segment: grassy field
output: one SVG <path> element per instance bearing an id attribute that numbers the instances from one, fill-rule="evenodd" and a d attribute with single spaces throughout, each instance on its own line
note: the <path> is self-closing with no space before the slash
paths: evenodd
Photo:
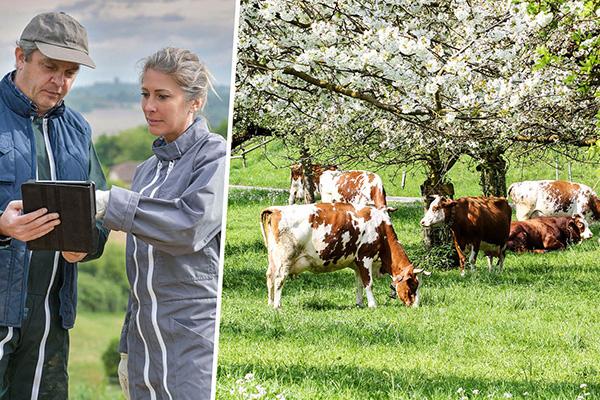
<path id="1" fill-rule="evenodd" d="M 283 145 L 278 141 L 273 141 L 267 145 L 266 151 L 261 148 L 250 153 L 247 158 L 247 167 L 243 167 L 242 159 L 232 159 L 230 170 L 230 185 L 248 185 L 262 187 L 289 188 L 290 182 L 290 172 L 288 166 L 291 162 Z M 390 167 L 378 170 L 367 164 L 359 163 L 355 165 L 340 165 L 344 169 L 364 169 L 376 171 L 382 176 L 387 195 L 416 197 L 420 196 L 420 186 L 424 179 L 423 171 L 417 167 L 411 170 L 407 170 L 407 175 L 405 189 L 401 188 L 402 170 Z M 554 163 L 517 161 L 509 160 L 509 167 L 507 175 L 507 184 L 523 180 L 552 179 L 556 178 Z M 475 170 L 475 166 L 466 155 L 450 172 L 449 176 L 454 185 L 457 197 L 468 195 L 475 195 L 480 193 L 479 184 L 479 173 Z M 572 175 L 573 181 L 584 183 L 598 189 L 600 164 L 590 165 L 572 162 Z M 568 175 L 567 161 L 562 157 L 559 161 L 560 179 L 567 179 Z"/>
<path id="2" fill-rule="evenodd" d="M 110 384 L 107 380 L 101 358 L 109 343 L 114 338 L 119 337 L 123 321 L 124 313 L 118 313 L 112 314 L 87 312 L 78 314 L 76 323 L 70 335 L 71 340 L 69 366 L 70 386 L 70 399 L 77 400 L 113 400 L 124 399 L 118 384 Z"/>
<path id="3" fill-rule="evenodd" d="M 285 203 L 285 194 L 230 191 L 219 351 L 218 399 L 282 398 L 290 399 L 569 399 L 597 397 L 600 393 L 600 303 L 597 296 L 600 283 L 600 248 L 597 241 L 600 225 L 591 226 L 596 237 L 566 251 L 539 255 L 507 255 L 504 273 L 488 273 L 484 257 L 480 257 L 477 271 L 461 278 L 457 270 L 436 270 L 422 283 L 421 308 L 409 309 L 388 297 L 389 277 L 376 280 L 374 288 L 378 309 L 357 308 L 354 304 L 354 275 L 351 269 L 323 275 L 304 274 L 287 282 L 283 292 L 283 310 L 277 313 L 267 306 L 265 275 L 267 260 L 259 229 L 259 211 L 267 205 Z M 401 205 L 392 222 L 413 263 L 421 264 L 423 252 L 418 221 L 422 214 L 420 207 Z"/>

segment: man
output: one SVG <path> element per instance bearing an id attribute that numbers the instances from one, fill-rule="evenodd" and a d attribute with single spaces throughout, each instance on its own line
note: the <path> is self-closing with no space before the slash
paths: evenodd
<path id="1" fill-rule="evenodd" d="M 99 240 L 95 254 L 41 251 L 27 251 L 26 242 L 45 235 L 60 223 L 60 216 L 43 209 L 23 214 L 20 190 L 21 184 L 29 179 L 52 180 L 93 180 L 99 188 L 106 188 L 106 183 L 91 141 L 90 127 L 80 114 L 65 106 L 63 100 L 72 86 L 81 65 L 96 67 L 89 56 L 86 30 L 74 19 L 66 14 L 53 12 L 38 15 L 32 19 L 23 32 L 15 50 L 16 70 L 9 73 L 0 81 L 0 399 L 66 399 L 68 395 L 67 363 L 69 342 L 68 330 L 73 326 L 75 317 L 77 262 L 101 256 L 108 232 L 98 222 Z"/>

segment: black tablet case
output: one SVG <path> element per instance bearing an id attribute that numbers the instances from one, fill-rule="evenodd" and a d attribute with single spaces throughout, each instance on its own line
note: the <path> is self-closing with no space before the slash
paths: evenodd
<path id="1" fill-rule="evenodd" d="M 88 181 L 29 181 L 21 185 L 24 214 L 42 208 L 47 208 L 49 213 L 58 212 L 61 223 L 55 227 L 53 231 L 37 239 L 26 242 L 29 250 L 43 250 L 66 251 L 94 253 L 97 242 L 97 232 L 95 225 L 96 206 L 95 201 L 95 183 Z"/>

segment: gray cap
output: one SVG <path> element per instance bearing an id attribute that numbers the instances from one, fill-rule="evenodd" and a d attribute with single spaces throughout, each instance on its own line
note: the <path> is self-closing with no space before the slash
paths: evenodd
<path id="1" fill-rule="evenodd" d="M 85 29 L 80 23 L 70 16 L 61 12 L 50 12 L 40 14 L 34 17 L 25 28 L 21 36 L 20 40 L 29 41 L 35 43 L 40 52 L 46 56 L 53 59 L 72 62 L 95 68 L 95 64 L 89 56 L 87 34 Z"/>

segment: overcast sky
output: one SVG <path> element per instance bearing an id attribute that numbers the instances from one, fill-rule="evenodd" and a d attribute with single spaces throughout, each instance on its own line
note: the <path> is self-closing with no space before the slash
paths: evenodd
<path id="1" fill-rule="evenodd" d="M 216 79 L 216 83 L 229 85 L 230 77 L 236 0 L 140 0 L 110 1 L 82 0 L 19 0 L 14 1 L 0 0 L 0 77 L 14 68 L 14 46 L 24 28 L 33 16 L 41 12 L 62 11 L 74 17 L 87 29 L 91 56 L 97 66 L 94 70 L 83 66 L 76 81 L 76 86 L 89 85 L 97 81 L 112 81 L 116 77 L 125 82 L 137 82 L 139 69 L 137 61 L 166 46 L 182 47 L 194 51 L 209 67 Z"/>

